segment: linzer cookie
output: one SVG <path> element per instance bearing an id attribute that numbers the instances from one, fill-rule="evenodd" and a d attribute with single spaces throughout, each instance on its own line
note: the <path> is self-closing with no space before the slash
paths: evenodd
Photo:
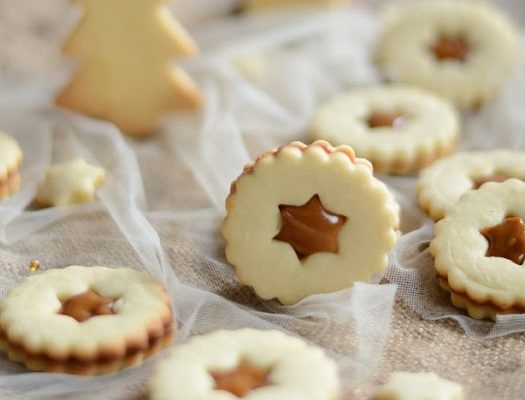
<path id="1" fill-rule="evenodd" d="M 161 283 L 145 273 L 126 268 L 113 269 L 104 267 L 87 267 L 73 266 L 62 269 L 56 269 L 28 277 L 21 285 L 10 292 L 6 299 L 0 302 L 0 348 L 11 360 L 22 363 L 31 370 L 86 375 L 94 375 L 110 373 L 126 367 L 140 364 L 145 358 L 155 354 L 171 342 L 174 334 L 170 300 Z"/>
<path id="2" fill-rule="evenodd" d="M 388 80 L 416 85 L 426 88 L 442 95 L 461 107 L 474 108 L 481 106 L 494 95 L 515 67 L 518 59 L 519 49 L 516 30 L 510 20 L 497 9 L 485 2 L 448 0 L 434 0 L 407 4 L 395 4 L 386 11 L 384 17 L 384 30 L 378 44 L 376 59 Z"/>
<path id="3" fill-rule="evenodd" d="M 235 331 L 218 331 L 205 336 L 194 337 L 186 344 L 175 347 L 167 358 L 158 368 L 151 381 L 150 390 L 152 400 L 195 399 L 229 399 L 244 398 L 265 400 L 288 399 L 337 400 L 340 393 L 337 368 L 334 362 L 326 356 L 322 350 L 308 345 L 298 338 L 288 336 L 278 331 L 262 331 L 251 329 L 244 329 Z"/>
<path id="4" fill-rule="evenodd" d="M 458 201 L 461 195 L 467 191 L 477 189 L 486 182 L 502 182 L 509 178 L 525 179 L 525 152 L 506 150 L 495 150 L 491 151 L 482 151 L 458 153 L 437 162 L 421 172 L 417 186 L 418 196 L 420 207 L 435 220 L 443 218 Z"/>
<path id="5" fill-rule="evenodd" d="M 460 131 L 460 117 L 452 105 L 447 101 L 433 94 L 420 89 L 402 86 L 382 86 L 373 88 L 357 89 L 333 99 L 318 110 L 311 124 L 311 135 L 313 139 L 323 139 L 337 145 L 347 144 L 353 147 L 357 156 L 366 158 L 372 162 L 376 172 L 399 174 L 409 173 L 424 167 L 453 150 Z"/>
<path id="6" fill-rule="evenodd" d="M 523 264 L 525 255 L 525 182 L 515 179 L 509 179 L 502 183 L 489 182 L 482 185 L 478 190 L 465 192 L 459 201 L 435 227 L 435 237 L 430 246 L 441 286 L 451 293 L 452 303 L 457 307 L 466 309 L 470 316 L 477 319 L 488 318 L 495 319 L 498 314 L 525 313 L 525 296 L 523 290 L 525 283 L 525 270 Z"/>
<path id="7" fill-rule="evenodd" d="M 395 372 L 390 375 L 388 382 L 377 391 L 373 399 L 376 400 L 465 400 L 465 395 L 463 387 L 459 384 L 440 377 L 434 373 L 421 373 Z"/>
<path id="8" fill-rule="evenodd" d="M 84 159 L 78 158 L 73 160 L 53 165 L 47 170 L 45 180 L 40 186 L 35 199 L 38 204 L 44 206 L 62 206 L 74 204 L 88 203 L 94 201 L 96 190 L 105 183 L 106 176 L 105 169 L 88 164 Z"/>
<path id="9" fill-rule="evenodd" d="M 17 142 L 12 138 L 6 134 L 0 131 L 0 200 L 7 198 L 11 194 L 15 192 L 19 189 L 20 185 L 19 166 L 22 159 L 22 152 Z"/>
<path id="10" fill-rule="evenodd" d="M 318 141 L 308 146 L 298 141 L 264 153 L 252 164 L 246 166 L 243 173 L 232 185 L 230 194 L 226 201 L 227 216 L 223 226 L 223 234 L 226 240 L 226 257 L 235 268 L 240 282 L 253 287 L 257 294 L 264 299 L 276 298 L 284 304 L 293 304 L 312 294 L 332 292 L 349 287 L 356 280 L 369 280 L 373 274 L 381 271 L 386 266 L 388 253 L 395 243 L 399 217 L 399 207 L 383 183 L 374 178 L 371 164 L 367 160 L 356 158 L 352 149 L 347 146 L 332 147 L 328 142 Z"/>

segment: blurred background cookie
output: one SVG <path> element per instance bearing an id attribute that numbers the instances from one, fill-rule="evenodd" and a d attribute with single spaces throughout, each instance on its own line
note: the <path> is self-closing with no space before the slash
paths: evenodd
<path id="1" fill-rule="evenodd" d="M 480 107 L 498 91 L 517 63 L 519 50 L 516 30 L 512 22 L 498 9 L 484 2 L 461 0 L 426 0 L 422 2 L 393 5 L 385 11 L 383 32 L 378 42 L 375 55 L 377 63 L 388 80 L 417 85 L 439 93 L 461 107 L 474 108 Z"/>

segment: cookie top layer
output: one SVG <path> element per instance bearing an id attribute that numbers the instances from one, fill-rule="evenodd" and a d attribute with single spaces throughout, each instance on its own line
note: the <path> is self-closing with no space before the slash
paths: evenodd
<path id="1" fill-rule="evenodd" d="M 127 268 L 119 268 L 70 266 L 66 268 L 49 270 L 43 273 L 28 277 L 16 288 L 10 291 L 6 299 L 0 302 L 0 328 L 10 345 L 18 345 L 27 353 L 37 355 L 46 354 L 54 360 L 68 359 L 72 357 L 83 360 L 96 358 L 105 355 L 109 357 L 123 357 L 130 346 L 148 348 L 148 332 L 158 330 L 162 332 L 164 325 L 171 322 L 171 311 L 170 300 L 162 285 L 148 274 Z M 67 315 L 64 310 L 68 303 L 77 308 L 79 302 L 74 297 L 90 291 L 95 293 L 98 297 L 110 301 L 112 313 L 105 315 L 99 315 L 95 312 L 91 312 L 89 317 L 81 322 L 75 316 Z M 89 299 L 84 299 L 80 302 L 85 304 L 88 309 L 95 304 Z"/>
<path id="2" fill-rule="evenodd" d="M 496 180 L 500 181 L 509 178 L 525 179 L 525 152 L 521 152 L 501 149 L 503 150 L 466 152 L 458 153 L 439 161 L 422 171 L 417 184 L 418 196 L 421 207 L 435 220 L 442 219 L 458 201 L 461 195 L 467 191 L 475 189 L 484 183 Z"/>
<path id="3" fill-rule="evenodd" d="M 475 107 L 484 103 L 501 85 L 515 65 L 519 51 L 516 30 L 510 20 L 497 9 L 484 2 L 447 0 L 443 1 L 433 0 L 407 5 L 394 5 L 387 9 L 384 16 L 384 31 L 378 43 L 376 59 L 389 80 L 417 85 L 437 92 L 460 106 L 467 107 Z"/>
<path id="4" fill-rule="evenodd" d="M 78 158 L 69 161 L 53 165 L 47 170 L 45 180 L 40 187 L 36 196 L 36 200 L 40 205 L 60 206 L 90 202 L 94 200 L 95 190 L 105 182 L 106 174 L 104 169 L 86 163 L 84 159 Z"/>
<path id="5" fill-rule="evenodd" d="M 20 147 L 16 141 L 5 133 L 0 131 L 0 179 L 5 179 L 10 172 L 17 169 L 22 159 L 22 152 Z"/>
<path id="6" fill-rule="evenodd" d="M 258 295 L 266 299 L 277 298 L 284 304 L 293 304 L 311 294 L 332 292 L 349 287 L 356 280 L 367 280 L 386 266 L 388 253 L 396 241 L 396 231 L 399 221 L 399 207 L 383 183 L 373 177 L 371 164 L 367 160 L 356 158 L 350 146 L 333 147 L 325 141 L 318 141 L 308 146 L 295 142 L 263 154 L 254 163 L 247 165 L 242 175 L 232 184 L 231 192 L 226 202 L 227 215 L 223 227 L 223 234 L 226 240 L 226 256 L 235 268 L 241 283 L 254 287 Z"/>
<path id="7" fill-rule="evenodd" d="M 359 156 L 369 159 L 375 166 L 392 164 L 393 169 L 396 163 L 416 164 L 420 158 L 432 158 L 444 148 L 451 148 L 455 145 L 460 129 L 460 116 L 449 102 L 427 91 L 407 86 L 394 85 L 353 90 L 328 102 L 318 110 L 311 124 L 311 136 L 315 139 L 324 139 L 334 144 L 350 144 Z"/>
<path id="8" fill-rule="evenodd" d="M 489 236 L 497 231 L 501 231 L 501 226 L 511 217 L 525 218 L 525 183 L 516 179 L 510 179 L 502 183 L 487 182 L 477 190 L 466 192 L 459 201 L 435 227 L 435 236 L 430 245 L 430 250 L 434 258 L 435 267 L 440 277 L 447 280 L 451 291 L 463 295 L 476 304 L 492 304 L 503 312 L 507 309 L 525 308 L 525 295 L 523 289 L 525 282 L 525 269 L 514 261 L 512 256 L 501 253 L 491 254 L 490 247 L 494 245 Z M 511 252 L 521 246 L 525 251 L 525 230 L 511 224 L 509 228 L 504 230 L 503 236 L 497 235 L 497 240 L 503 240 Z"/>
<path id="9" fill-rule="evenodd" d="M 460 384 L 441 378 L 434 373 L 417 373 L 397 372 L 391 374 L 387 383 L 377 391 L 374 400 L 465 400 L 464 390 Z"/>
<path id="10" fill-rule="evenodd" d="M 262 331 L 251 329 L 244 329 L 236 331 L 218 331 L 208 335 L 193 338 L 186 344 L 175 347 L 167 358 L 158 368 L 151 382 L 151 400 L 170 400 L 176 398 L 189 400 L 238 399 L 231 391 L 236 391 L 235 386 L 244 386 L 244 399 L 289 399 L 334 400 L 339 398 L 339 381 L 335 363 L 326 356 L 321 349 L 310 346 L 298 338 L 288 336 L 278 331 Z M 264 384 L 250 390 L 249 386 L 254 386 L 254 374 L 258 375 L 257 380 L 265 380 Z M 234 385 L 230 384 L 226 387 L 223 382 L 228 373 L 231 380 L 237 381 Z M 239 367 L 242 363 L 244 371 L 240 372 Z"/>

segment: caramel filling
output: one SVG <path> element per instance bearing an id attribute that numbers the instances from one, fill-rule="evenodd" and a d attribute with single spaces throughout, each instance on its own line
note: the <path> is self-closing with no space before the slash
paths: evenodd
<path id="1" fill-rule="evenodd" d="M 279 209 L 281 214 L 282 226 L 280 231 L 273 239 L 288 243 L 292 246 L 300 260 L 318 252 L 326 252 L 337 253 L 339 249 L 338 237 L 339 233 L 348 218 L 344 216 L 332 213 L 324 208 L 318 195 L 314 195 L 304 206 L 279 205 Z"/>
<path id="2" fill-rule="evenodd" d="M 465 61 L 468 55 L 469 51 L 469 46 L 467 42 L 464 38 L 457 36 L 458 37 L 450 36 L 442 36 L 437 39 L 431 47 L 431 50 L 437 60 L 441 61 L 444 60 L 455 60 L 463 62 Z"/>
<path id="3" fill-rule="evenodd" d="M 256 367 L 249 363 L 243 360 L 234 369 L 227 371 L 213 371 L 209 373 L 215 381 L 215 389 L 229 392 L 240 398 L 244 397 L 251 391 L 261 387 L 271 385 L 267 377 L 270 373 L 270 369 Z"/>
<path id="4" fill-rule="evenodd" d="M 488 182 L 496 182 L 500 183 L 505 181 L 510 178 L 510 177 L 500 174 L 494 174 L 492 175 L 484 176 L 477 178 L 473 180 L 473 185 L 474 189 L 478 189 L 484 184 Z"/>
<path id="5" fill-rule="evenodd" d="M 87 290 L 87 291 L 71 297 L 62 303 L 62 307 L 59 313 L 70 316 L 79 322 L 83 322 L 92 317 L 103 315 L 110 315 L 114 314 L 113 308 L 114 300 L 100 296 L 95 292 L 91 290 Z"/>
<path id="6" fill-rule="evenodd" d="M 378 111 L 373 113 L 368 117 L 367 122 L 369 128 L 376 128 L 385 127 L 400 128 L 406 122 L 406 117 L 402 113 L 391 111 Z"/>
<path id="7" fill-rule="evenodd" d="M 481 234 L 486 238 L 489 244 L 489 248 L 486 254 L 487 257 L 503 257 L 519 265 L 522 265 L 525 259 L 525 224 L 522 218 L 518 217 L 508 217 L 502 223 L 481 230 Z"/>

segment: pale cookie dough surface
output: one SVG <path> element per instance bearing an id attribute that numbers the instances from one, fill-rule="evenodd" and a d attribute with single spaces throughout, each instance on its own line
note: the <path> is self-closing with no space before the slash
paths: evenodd
<path id="1" fill-rule="evenodd" d="M 163 324 L 171 320 L 170 301 L 162 285 L 147 274 L 127 268 L 86 267 L 72 266 L 67 268 L 50 270 L 28 277 L 21 285 L 9 292 L 7 298 L 0 303 L 0 327 L 10 343 L 17 343 L 27 352 L 33 354 L 47 354 L 54 358 L 63 359 L 73 356 L 81 359 L 95 357 L 100 350 L 109 351 L 116 355 L 124 356 L 128 344 L 148 343 L 148 330 L 161 329 Z M 62 306 L 61 302 L 90 289 L 102 296 L 115 300 L 113 307 L 114 315 L 94 316 L 83 322 L 79 322 L 73 318 L 59 313 Z"/>
<path id="2" fill-rule="evenodd" d="M 150 384 L 152 400 L 170 400 L 174 399 L 197 400 L 235 400 L 239 398 L 226 391 L 214 390 L 215 382 L 209 371 L 234 370 L 241 359 L 257 367 L 271 369 L 268 377 L 269 385 L 251 391 L 242 399 L 251 400 L 335 400 L 339 398 L 339 380 L 335 363 L 325 355 L 321 349 L 308 345 L 298 338 L 291 337 L 277 331 L 260 331 L 252 329 L 244 329 L 236 331 L 218 331 L 205 336 L 195 337 L 185 344 L 175 347 L 167 358 L 157 369 Z"/>
<path id="3" fill-rule="evenodd" d="M 486 257 L 489 243 L 479 231 L 500 224 L 508 216 L 525 217 L 525 183 L 516 179 L 510 179 L 502 183 L 486 183 L 479 190 L 466 192 L 445 217 L 435 225 L 435 236 L 430 245 L 430 251 L 434 258 L 434 264 L 440 279 L 446 281 L 447 289 L 468 299 L 468 303 L 475 304 L 475 309 L 464 303 L 462 307 L 466 309 L 473 318 L 495 318 L 494 310 L 498 308 L 500 313 L 511 312 L 517 307 L 525 309 L 525 268 L 508 259 L 500 257 Z M 455 299 L 456 306 L 461 306 L 459 299 Z"/>
<path id="4" fill-rule="evenodd" d="M 100 187 L 105 182 L 106 174 L 104 169 L 88 164 L 82 159 L 76 159 L 51 166 L 46 173 L 45 181 L 41 185 L 36 196 L 36 200 L 39 204 L 47 206 L 61 206 L 75 204 L 85 203 L 94 201 L 96 189 Z"/>
<path id="5" fill-rule="evenodd" d="M 285 8 L 305 6 L 313 7 L 330 6 L 342 5 L 349 2 L 349 0 L 242 0 L 241 5 L 242 9 L 248 11 L 265 11 L 270 10 L 274 8 Z"/>
<path id="6" fill-rule="evenodd" d="M 460 384 L 444 379 L 433 373 L 417 373 L 397 372 L 391 374 L 388 382 L 377 391 L 374 400 L 465 400 L 464 390 Z"/>
<path id="7" fill-rule="evenodd" d="M 134 1 L 122 0 L 105 1 L 77 0 L 84 8 L 84 16 L 63 47 L 65 53 L 79 59 L 81 63 L 72 81 L 61 91 L 56 100 L 58 105 L 95 117 L 106 119 L 114 123 L 125 133 L 135 136 L 145 136 L 153 133 L 163 115 L 178 108 L 194 108 L 200 106 L 202 99 L 199 89 L 186 72 L 174 64 L 178 58 L 195 54 L 198 48 L 187 32 L 174 18 L 164 0 L 151 1 L 147 0 Z"/>
<path id="8" fill-rule="evenodd" d="M 311 138 L 316 139 L 324 139 L 335 145 L 347 144 L 353 147 L 357 156 L 369 159 L 374 165 L 374 169 L 380 172 L 403 173 L 418 169 L 452 150 L 458 137 L 460 129 L 460 118 L 457 112 L 449 102 L 437 96 L 423 90 L 406 86 L 385 86 L 371 88 L 357 89 L 336 98 L 322 106 L 317 112 L 311 124 Z M 396 112 L 403 115 L 402 126 L 369 127 L 368 118 L 376 112 Z"/>
<path id="9" fill-rule="evenodd" d="M 435 0 L 392 6 L 385 12 L 384 21 L 385 27 L 376 52 L 376 60 L 389 80 L 417 85 L 435 91 L 462 107 L 476 107 L 481 105 L 494 94 L 508 77 L 516 63 L 519 51 L 516 31 L 508 18 L 497 9 L 484 2 L 447 0 L 440 1 Z M 447 59 L 439 61 L 430 50 L 441 35 L 464 38 L 470 46 L 465 61 Z"/>
<path id="10" fill-rule="evenodd" d="M 12 138 L 5 133 L 0 131 L 0 180 L 6 178 L 9 172 L 18 168 L 18 166 L 22 158 L 22 152 L 17 142 Z"/>
<path id="11" fill-rule="evenodd" d="M 417 186 L 419 205 L 435 220 L 442 219 L 458 201 L 461 195 L 467 191 L 474 189 L 474 180 L 481 177 L 495 175 L 504 175 L 510 178 L 525 179 L 525 152 L 506 150 L 496 150 L 492 151 L 482 151 L 458 153 L 437 162 L 421 172 Z"/>
<path id="12" fill-rule="evenodd" d="M 284 304 L 293 304 L 312 294 L 332 292 L 349 287 L 355 281 L 367 281 L 386 266 L 389 252 L 396 242 L 396 231 L 399 221 L 399 207 L 383 183 L 373 176 L 371 165 L 365 160 L 355 158 L 353 151 L 349 146 L 331 147 L 327 142 L 319 141 L 309 146 L 296 142 L 262 155 L 253 165 L 249 165 L 233 185 L 226 203 L 227 215 L 223 228 L 223 235 L 226 240 L 226 256 L 234 267 L 241 283 L 252 286 L 260 297 L 267 299 L 277 298 Z M 279 205 L 304 205 L 314 194 L 318 194 L 323 206 L 333 213 L 346 216 L 347 220 L 338 234 L 339 249 L 337 253 L 318 252 L 300 261 L 291 244 L 273 239 L 281 229 L 282 223 Z"/>

